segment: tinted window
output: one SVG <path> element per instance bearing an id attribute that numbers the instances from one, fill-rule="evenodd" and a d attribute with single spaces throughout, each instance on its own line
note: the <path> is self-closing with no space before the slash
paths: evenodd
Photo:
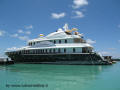
<path id="1" fill-rule="evenodd" d="M 64 53 L 66 53 L 66 49 L 64 49 Z"/>
<path id="2" fill-rule="evenodd" d="M 58 52 L 60 53 L 61 52 L 59 47 Z"/>
<path id="3" fill-rule="evenodd" d="M 56 43 L 55 39 L 54 41 L 54 45 Z"/>
<path id="4" fill-rule="evenodd" d="M 55 49 L 53 49 L 54 54 L 55 53 Z"/>
<path id="5" fill-rule="evenodd" d="M 75 52 L 75 48 L 73 48 L 73 52 Z"/>
<path id="6" fill-rule="evenodd" d="M 61 43 L 61 40 L 59 40 L 59 43 Z"/>
<path id="7" fill-rule="evenodd" d="M 67 40 L 65 40 L 65 43 L 67 43 Z"/>

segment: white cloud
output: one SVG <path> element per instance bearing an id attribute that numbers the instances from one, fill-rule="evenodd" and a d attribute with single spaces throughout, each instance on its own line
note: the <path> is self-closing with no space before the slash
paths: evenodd
<path id="1" fill-rule="evenodd" d="M 12 35 L 10 36 L 12 37 L 18 37 L 18 34 L 14 34 Z"/>
<path id="2" fill-rule="evenodd" d="M 23 30 L 19 29 L 18 32 L 19 33 L 24 33 Z"/>
<path id="3" fill-rule="evenodd" d="M 30 31 L 26 31 L 26 34 L 30 35 L 32 33 Z"/>
<path id="4" fill-rule="evenodd" d="M 50 14 L 52 15 L 52 18 L 57 19 L 59 19 L 65 17 L 66 14 L 64 12 L 62 13 L 58 13 L 60 14 L 54 13 Z"/>
<path id="5" fill-rule="evenodd" d="M 15 47 L 11 47 L 13 48 L 7 48 L 7 50 L 17 50 L 19 48 Z"/>
<path id="6" fill-rule="evenodd" d="M 33 25 L 27 25 L 29 26 L 25 26 L 24 25 L 25 29 L 33 29 Z"/>
<path id="7" fill-rule="evenodd" d="M 84 16 L 84 14 L 80 11 L 75 11 L 76 16 L 72 17 L 75 18 L 83 18 Z"/>
<path id="8" fill-rule="evenodd" d="M 20 36 L 18 37 L 20 40 L 27 41 L 29 40 L 29 37 L 27 36 Z"/>
<path id="9" fill-rule="evenodd" d="M 4 36 L 5 32 L 6 31 L 0 30 L 0 36 Z"/>
<path id="10" fill-rule="evenodd" d="M 16 38 L 17 38 L 24 41 L 28 41 L 29 39 L 29 37 L 27 36 L 19 36 L 18 34 L 14 34 L 10 36 Z"/>
<path id="11" fill-rule="evenodd" d="M 97 42 L 90 39 L 87 39 L 86 42 L 90 44 L 93 44 Z"/>
<path id="12" fill-rule="evenodd" d="M 88 5 L 88 1 L 86 0 L 73 0 L 73 5 L 74 3 L 73 7 L 74 9 L 82 7 L 86 5 Z"/>
<path id="13" fill-rule="evenodd" d="M 18 29 L 18 33 L 22 33 L 30 35 L 31 33 L 31 31 L 26 31 L 26 32 L 20 29 L 19 31 Z"/>

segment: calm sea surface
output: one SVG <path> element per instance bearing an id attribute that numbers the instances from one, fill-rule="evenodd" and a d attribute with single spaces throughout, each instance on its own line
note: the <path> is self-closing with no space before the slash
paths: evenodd
<path id="1" fill-rule="evenodd" d="M 118 62 L 115 64 L 106 66 L 104 65 L 95 65 L 92 66 L 88 65 L 51 65 L 33 64 L 17 64 L 5 66 L 0 66 L 0 90 L 120 90 L 120 62 Z"/>

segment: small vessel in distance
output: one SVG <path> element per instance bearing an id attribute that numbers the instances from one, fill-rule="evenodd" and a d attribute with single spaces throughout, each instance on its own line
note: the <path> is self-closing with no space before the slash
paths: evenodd
<path id="1" fill-rule="evenodd" d="M 30 40 L 28 41 L 28 45 L 24 47 L 14 50 L 6 51 L 6 55 L 13 60 L 14 60 L 14 62 L 34 63 L 47 64 L 56 64 L 73 65 L 104 65 L 111 64 L 111 62 L 110 62 L 102 57 L 102 56 L 97 53 L 93 51 L 93 46 L 88 43 L 84 40 L 83 35 L 78 32 L 76 28 L 74 28 L 70 30 L 69 29 L 67 24 L 66 23 L 62 30 L 61 28 L 59 29 L 55 32 L 51 33 L 46 36 L 45 36 L 42 34 L 40 34 L 40 37 L 35 39 Z"/>

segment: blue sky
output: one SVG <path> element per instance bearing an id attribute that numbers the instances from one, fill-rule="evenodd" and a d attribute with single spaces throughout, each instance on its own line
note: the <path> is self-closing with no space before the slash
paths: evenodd
<path id="1" fill-rule="evenodd" d="M 0 0 L 0 56 L 4 56 L 4 51 L 9 48 L 13 48 L 24 46 L 26 45 L 26 41 L 30 39 L 37 38 L 41 33 L 46 35 L 57 30 L 58 28 L 62 28 L 65 23 L 68 23 L 70 28 L 75 27 L 79 29 L 79 32 L 84 34 L 85 39 L 91 43 L 92 43 L 95 48 L 96 51 L 101 53 L 105 55 L 112 55 L 115 57 L 120 57 L 120 0 Z"/>

